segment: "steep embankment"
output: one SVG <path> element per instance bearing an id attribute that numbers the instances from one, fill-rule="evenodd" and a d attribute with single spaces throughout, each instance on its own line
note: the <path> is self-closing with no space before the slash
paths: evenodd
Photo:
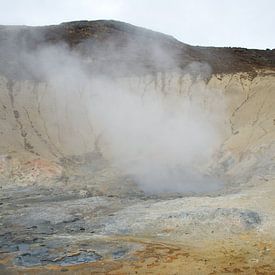
<path id="1" fill-rule="evenodd" d="M 62 176 L 62 164 L 76 156 L 87 155 L 93 152 L 105 154 L 108 160 L 108 154 L 101 143 L 101 133 L 97 129 L 95 119 L 91 110 L 93 97 L 90 90 L 66 90 L 66 94 L 62 93 L 55 87 L 43 82 L 39 83 L 30 81 L 16 81 L 1 77 L 1 145 L 0 143 L 2 175 L 5 185 L 9 180 L 18 182 L 33 182 L 39 180 L 39 172 L 46 174 L 40 176 Z M 147 93 L 155 93 L 164 101 L 183 100 L 187 97 L 205 96 L 200 104 L 206 109 L 215 113 L 219 117 L 218 121 L 219 129 L 222 139 L 221 145 L 216 153 L 214 167 L 219 174 L 224 177 L 232 178 L 239 183 L 246 181 L 254 175 L 264 178 L 268 174 L 274 172 L 274 162 L 273 158 L 275 129 L 274 122 L 275 112 L 274 108 L 275 99 L 274 90 L 275 76 L 272 71 L 260 71 L 256 77 L 252 78 L 246 73 L 213 75 L 207 80 L 193 80 L 187 73 L 159 73 L 155 75 L 151 75 L 115 78 L 114 91 L 122 87 L 142 96 Z M 32 171 L 34 167 L 42 171 Z"/>
<path id="2" fill-rule="evenodd" d="M 96 128 L 94 115 L 91 110 L 93 90 L 108 89 L 102 84 L 84 84 L 92 78 L 107 78 L 109 89 L 117 90 L 126 89 L 142 96 L 153 93 L 163 100 L 178 97 L 179 101 L 189 97 L 205 95 L 205 105 L 201 107 L 221 117 L 218 125 L 223 141 L 215 163 L 220 163 L 220 172 L 232 176 L 242 175 L 251 176 L 255 173 L 265 173 L 264 169 L 271 171 L 274 131 L 274 74 L 275 58 L 274 50 L 263 51 L 234 48 L 217 48 L 193 47 L 182 43 L 169 36 L 115 21 L 81 21 L 46 27 L 19 27 L 13 26 L 0 28 L 1 46 L 0 50 L 1 96 L 1 172 L 5 183 L 10 180 L 35 181 L 40 171 L 46 178 L 52 174 L 60 178 L 62 174 L 62 164 L 74 156 L 79 156 L 93 152 L 104 153 L 100 147 L 101 135 Z M 209 93 L 203 93 L 203 90 L 212 91 L 213 96 Z M 33 166 L 37 167 L 39 171 L 32 172 Z M 27 158 L 33 162 L 24 162 Z M 23 156 L 24 161 L 17 158 Z"/>

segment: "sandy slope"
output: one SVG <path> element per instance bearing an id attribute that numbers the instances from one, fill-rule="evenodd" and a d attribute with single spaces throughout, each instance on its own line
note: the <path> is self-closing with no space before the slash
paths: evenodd
<path id="1" fill-rule="evenodd" d="M 60 177 L 62 173 L 62 165 L 59 160 L 75 156 L 80 156 L 98 150 L 108 159 L 108 150 L 101 141 L 100 133 L 95 126 L 96 122 L 90 110 L 90 104 L 93 99 L 90 95 L 90 91 L 70 91 L 70 94 L 60 94 L 57 90 L 46 83 L 37 83 L 29 81 L 9 81 L 2 76 L 1 81 L 1 145 L 1 161 L 3 184 L 7 184 L 11 174 L 14 176 L 13 180 L 24 183 L 26 176 L 28 182 L 36 180 L 40 173 L 47 178 L 52 176 Z M 257 77 L 250 79 L 248 74 L 222 75 L 213 75 L 207 83 L 203 80 L 193 82 L 188 75 L 181 75 L 174 73 L 152 76 L 125 78 L 117 78 L 115 84 L 120 87 L 126 88 L 142 96 L 147 93 L 155 93 L 170 105 L 189 96 L 196 98 L 205 95 L 200 101 L 204 108 L 210 110 L 218 117 L 217 121 L 223 141 L 217 153 L 216 167 L 222 175 L 232 178 L 239 183 L 245 181 L 254 176 L 265 178 L 274 172 L 274 100 L 274 73 L 266 71 L 260 72 Z M 32 166 L 36 167 L 36 171 L 31 173 Z M 206 92 L 195 93 L 198 89 Z M 20 170 L 25 171 L 19 178 Z M 25 162 L 30 159 L 32 163 Z M 4 168 L 9 165 L 9 169 Z"/>

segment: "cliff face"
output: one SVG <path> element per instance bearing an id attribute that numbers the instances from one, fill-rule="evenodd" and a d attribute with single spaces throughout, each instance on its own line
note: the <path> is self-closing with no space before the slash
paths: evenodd
<path id="1" fill-rule="evenodd" d="M 273 155 L 274 149 L 274 50 L 263 51 L 234 48 L 214 48 L 194 47 L 180 42 L 169 36 L 115 21 L 80 21 L 45 27 L 0 27 L 1 48 L 0 52 L 1 64 L 0 68 L 1 136 L 1 177 L 3 183 L 14 182 L 20 183 L 68 180 L 71 176 L 71 165 L 75 166 L 75 160 L 93 165 L 100 158 L 106 161 L 105 166 L 118 167 L 119 173 L 136 175 L 142 169 L 142 182 L 151 172 L 144 166 L 159 170 L 167 166 L 174 171 L 170 166 L 183 166 L 188 170 L 194 166 L 205 174 L 211 174 L 231 184 L 245 183 L 255 175 L 265 177 L 274 173 Z M 135 168 L 125 163 L 134 163 Z M 158 163 L 152 168 L 152 163 Z"/>
<path id="2" fill-rule="evenodd" d="M 52 234 L 75 234 L 80 241 L 78 229 L 110 236 L 126 235 L 184 243 L 205 242 L 248 234 L 265 236 L 274 237 L 274 190 L 275 164 L 275 50 L 251 50 L 236 48 L 218 48 L 194 47 L 180 42 L 169 36 L 114 21 L 80 21 L 45 27 L 0 26 L 0 186 L 19 203 L 31 203 L 25 208 L 5 212 L 3 223 L 24 238 L 30 234 L 25 229 L 35 225 L 35 234 L 56 230 Z M 0 245 L 12 247 L 17 240 L 11 236 L 4 239 Z M 191 197 L 166 200 L 167 196 L 178 196 L 181 192 Z M 64 246 L 55 235 L 51 235 L 59 248 Z M 37 197 L 41 197 L 43 206 L 37 206 Z M 16 192 L 13 188 L 21 185 L 23 191 Z M 239 249 L 238 239 L 230 244 Z M 24 254 L 18 261 L 24 265 Z M 22 197 L 25 193 L 31 197 L 26 200 Z M 108 249 L 117 245 L 108 244 Z M 198 193 L 201 197 L 191 196 Z"/>
<path id="3" fill-rule="evenodd" d="M 271 169 L 274 132 L 274 79 L 275 57 L 274 50 L 259 51 L 236 48 L 218 48 L 194 47 L 180 42 L 169 36 L 115 21 L 80 21 L 45 27 L 0 27 L 1 46 L 0 51 L 1 95 L 1 143 L 2 167 L 10 166 L 15 167 L 24 159 L 51 161 L 59 178 L 62 173 L 62 168 L 67 160 L 93 153 L 101 154 L 104 159 L 110 160 L 112 154 L 104 136 L 104 127 L 111 128 L 111 124 L 102 126 L 104 115 L 94 112 L 97 96 L 109 98 L 97 103 L 111 113 L 109 101 L 117 100 L 111 96 L 123 92 L 136 95 L 135 102 L 146 97 L 180 111 L 176 104 L 172 107 L 171 102 L 187 102 L 192 109 L 198 108 L 201 124 L 193 122 L 201 128 L 210 121 L 219 135 L 215 152 L 206 161 L 219 176 L 252 176 L 258 169 Z M 29 180 L 32 173 L 6 171 L 3 167 L 4 182 L 13 174 L 21 174 L 21 181 Z M 131 128 L 132 121 L 130 116 L 128 122 L 123 122 L 124 128 Z M 117 106 L 126 113 L 131 112 L 126 105 Z M 127 138 L 127 132 L 120 134 L 117 139 Z M 22 170 L 32 169 L 32 165 L 24 165 Z M 34 174 L 33 182 L 37 180 L 38 173 L 46 173 L 40 171 Z M 137 112 L 146 114 L 146 110 L 141 109 Z M 158 129 L 156 135 L 162 135 Z M 213 146 L 206 143 L 206 147 Z"/>
<path id="4" fill-rule="evenodd" d="M 262 70 L 255 78 L 251 79 L 247 73 L 212 75 L 208 81 L 200 80 L 192 80 L 188 74 L 170 73 L 159 73 L 155 75 L 138 76 L 115 78 L 113 85 L 115 91 L 120 88 L 130 90 L 142 97 L 146 93 L 150 94 L 155 93 L 162 101 L 177 100 L 183 100 L 189 96 L 194 96 L 197 90 L 206 91 L 211 91 L 212 95 L 205 92 L 203 108 L 220 115 L 219 122 L 219 131 L 223 140 L 218 150 L 220 168 L 224 173 L 243 174 L 245 170 L 251 176 L 257 172 L 257 168 L 265 169 L 272 169 L 272 153 L 274 149 L 274 119 L 275 115 L 274 104 L 274 73 Z M 2 157 L 2 162 L 11 161 L 8 156 L 21 155 L 31 159 L 40 158 L 57 161 L 98 151 L 108 157 L 107 150 L 101 142 L 101 134 L 91 108 L 93 98 L 89 89 L 79 90 L 67 90 L 66 94 L 62 93 L 55 87 L 43 82 L 39 83 L 30 81 L 16 81 L 1 77 L 1 142 L 0 146 Z"/>

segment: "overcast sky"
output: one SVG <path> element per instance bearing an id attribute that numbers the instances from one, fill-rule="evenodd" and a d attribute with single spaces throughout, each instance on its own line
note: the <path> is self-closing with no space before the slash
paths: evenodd
<path id="1" fill-rule="evenodd" d="M 215 46 L 237 46 L 251 48 L 275 48 L 275 0 L 0 0 L 0 24 L 41 25 L 58 24 L 65 21 L 82 20 L 111 19 L 123 21 L 172 35 L 183 42 L 194 45 Z"/>

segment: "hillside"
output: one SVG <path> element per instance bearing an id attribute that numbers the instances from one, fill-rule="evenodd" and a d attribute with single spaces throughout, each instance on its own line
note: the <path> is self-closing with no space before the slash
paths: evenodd
<path id="1" fill-rule="evenodd" d="M 253 76 L 258 69 L 275 69 L 275 49 L 271 50 L 257 50 L 241 48 L 226 48 L 204 47 L 193 46 L 182 43 L 170 36 L 155 32 L 128 24 L 116 21 L 110 21 L 100 20 L 98 21 L 81 21 L 65 23 L 58 25 L 39 27 L 15 26 L 0 26 L 0 37 L 1 43 L 0 56 L 2 65 L 1 69 L 3 73 L 13 75 L 22 75 L 17 70 L 18 55 L 23 51 L 32 51 L 40 47 L 47 45 L 53 45 L 64 43 L 69 46 L 70 50 L 75 51 L 85 58 L 85 63 L 92 72 L 119 74 L 128 74 L 135 73 L 144 74 L 148 72 L 152 72 L 178 69 L 183 69 L 192 62 L 205 62 L 211 66 L 213 73 L 229 73 L 248 72 Z M 156 56 L 156 52 L 163 53 L 170 55 L 164 62 L 160 62 Z M 89 56 L 93 58 L 88 60 Z"/>

